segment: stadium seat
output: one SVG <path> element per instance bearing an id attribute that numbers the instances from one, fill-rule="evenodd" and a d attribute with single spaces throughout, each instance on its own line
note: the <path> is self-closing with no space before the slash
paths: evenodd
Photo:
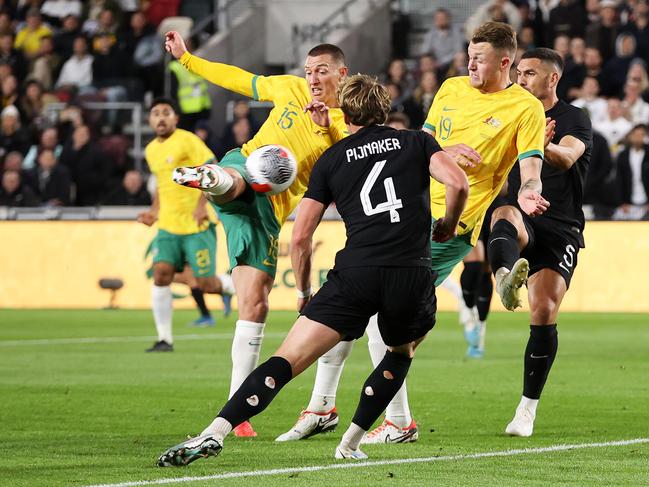
<path id="1" fill-rule="evenodd" d="M 116 304 L 116 295 L 118 290 L 122 288 L 124 284 L 123 280 L 116 278 L 103 278 L 99 280 L 99 284 L 100 288 L 110 290 L 110 296 L 109 305 L 104 309 L 117 309 L 118 307 Z"/>
<path id="2" fill-rule="evenodd" d="M 172 30 L 179 32 L 182 37 L 185 38 L 189 37 L 192 28 L 194 23 L 190 17 L 177 16 L 175 17 L 169 17 L 164 19 L 159 25 L 157 31 L 159 35 L 164 36 L 165 33 Z"/>

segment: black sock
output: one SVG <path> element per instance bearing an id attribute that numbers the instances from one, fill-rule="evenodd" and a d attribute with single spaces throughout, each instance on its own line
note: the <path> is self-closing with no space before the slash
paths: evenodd
<path id="1" fill-rule="evenodd" d="M 382 413 L 402 385 L 408 372 L 412 359 L 403 354 L 387 351 L 385 356 L 364 383 L 359 403 L 354 416 L 352 422 L 367 431 Z"/>
<path id="2" fill-rule="evenodd" d="M 550 325 L 531 325 L 530 337 L 526 348 L 524 360 L 524 384 L 523 395 L 528 398 L 533 399 L 539 399 L 557 352 L 558 344 L 558 339 L 557 324 Z"/>
<path id="3" fill-rule="evenodd" d="M 203 292 L 200 288 L 191 288 L 191 293 L 194 300 L 200 312 L 202 317 L 211 317 L 210 312 L 206 305 Z"/>
<path id="4" fill-rule="evenodd" d="M 217 415 L 229 421 L 234 427 L 263 411 L 272 401 L 278 393 L 292 378 L 292 368 L 289 362 L 281 357 L 273 356 L 254 370 L 246 379 Z"/>
<path id="5" fill-rule="evenodd" d="M 483 272 L 480 281 L 476 295 L 477 295 L 476 304 L 480 321 L 485 321 L 489 313 L 493 290 L 493 284 L 492 277 L 490 272 Z"/>
<path id="6" fill-rule="evenodd" d="M 464 268 L 461 275 L 460 280 L 464 301 L 467 307 L 471 308 L 475 306 L 476 294 L 476 289 L 477 289 L 482 270 L 482 262 L 468 262 L 464 263 Z"/>
<path id="7" fill-rule="evenodd" d="M 505 267 L 510 270 L 520 255 L 518 244 L 518 233 L 515 226 L 506 220 L 500 219 L 495 224 L 490 233 L 487 249 L 489 262 L 494 273 L 502 267 Z"/>

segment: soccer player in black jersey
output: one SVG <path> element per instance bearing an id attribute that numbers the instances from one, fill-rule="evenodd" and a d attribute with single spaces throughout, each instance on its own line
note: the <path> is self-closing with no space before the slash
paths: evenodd
<path id="1" fill-rule="evenodd" d="M 537 405 L 546 380 L 556 355 L 558 343 L 557 316 L 561 302 L 568 288 L 576 266 L 579 249 L 584 247 L 584 216 L 582 210 L 583 188 L 592 148 L 592 133 L 590 120 L 583 111 L 558 99 L 556 89 L 563 67 L 563 61 L 556 51 L 544 47 L 525 52 L 517 68 L 518 84 L 541 100 L 546 112 L 545 157 L 541 175 L 544 198 L 551 204 L 546 212 L 531 219 L 517 207 L 516 200 L 520 185 L 519 171 L 511 170 L 509 177 L 509 205 L 496 209 L 492 218 L 492 228 L 488 246 L 489 261 L 496 276 L 496 289 L 502 300 L 521 305 L 515 290 L 502 285 L 504 278 L 513 267 L 529 269 L 528 296 L 531 313 L 531 331 L 524 357 L 524 375 L 523 394 L 514 418 L 506 427 L 506 434 L 528 437 L 532 434 Z"/>
<path id="2" fill-rule="evenodd" d="M 436 301 L 434 284 L 437 273 L 431 269 L 430 176 L 444 184 L 446 189 L 446 215 L 435 222 L 431 237 L 440 243 L 453 238 L 468 195 L 468 182 L 465 174 L 440 147 L 432 136 L 420 131 L 404 131 L 382 126 L 390 109 L 390 101 L 386 90 L 372 77 L 358 75 L 348 78 L 339 90 L 340 105 L 351 135 L 328 149 L 315 164 L 306 193 L 299 209 L 292 236 L 291 257 L 300 296 L 297 304 L 301 315 L 274 356 L 253 371 L 225 405 L 214 421 L 200 435 L 167 450 L 158 460 L 159 466 L 183 466 L 199 458 L 216 455 L 221 451 L 224 437 L 237 425 L 264 410 L 283 386 L 341 341 L 356 339 L 364 334 L 369 318 L 378 312 L 379 329 L 388 349 L 383 359 L 364 383 L 359 404 L 350 426 L 336 449 L 335 458 L 363 459 L 367 457 L 358 447 L 365 433 L 384 410 L 405 379 L 416 347 L 435 324 Z M 312 298 L 310 282 L 313 235 L 327 206 L 334 201 L 345 224 L 347 239 L 345 246 L 336 256 L 335 264 L 322 288 Z"/>

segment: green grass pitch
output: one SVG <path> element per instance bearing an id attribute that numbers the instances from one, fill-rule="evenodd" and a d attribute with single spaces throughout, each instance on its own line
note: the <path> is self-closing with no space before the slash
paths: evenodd
<path id="1" fill-rule="evenodd" d="M 343 374 L 337 400 L 341 422 L 338 431 L 299 442 L 276 444 L 272 440 L 291 426 L 309 398 L 314 374 L 313 367 L 286 387 L 269 408 L 252 422 L 260 435 L 254 439 L 227 438 L 222 455 L 179 469 L 160 469 L 154 463 L 161 451 L 206 427 L 227 397 L 230 373 L 230 341 L 235 319 L 220 319 L 216 328 L 192 329 L 184 325 L 196 316 L 194 312 L 175 312 L 175 353 L 144 354 L 151 342 L 154 329 L 149 311 L 0 311 L 0 486 L 81 486 L 216 475 L 224 473 L 334 464 L 333 451 L 354 411 L 361 386 L 371 367 L 364 338 L 356 345 Z M 649 438 L 649 316 L 636 314 L 562 314 L 559 321 L 559 353 L 539 408 L 534 436 L 527 439 L 505 437 L 503 431 L 517 404 L 521 393 L 522 355 L 529 331 L 526 313 L 492 313 L 487 334 L 487 354 L 483 360 L 465 360 L 462 334 L 455 314 L 440 313 L 437 326 L 419 349 L 408 380 L 412 411 L 421 431 L 419 442 L 405 445 L 375 445 L 363 447 L 372 460 L 461 455 L 550 446 Z M 649 443 L 552 452 L 306 472 L 212 480 L 192 480 L 169 485 L 260 485 L 268 486 L 361 485 L 478 485 L 482 486 L 593 485 L 649 485 Z M 272 354 L 295 317 L 295 312 L 274 312 L 269 319 L 261 359 Z"/>

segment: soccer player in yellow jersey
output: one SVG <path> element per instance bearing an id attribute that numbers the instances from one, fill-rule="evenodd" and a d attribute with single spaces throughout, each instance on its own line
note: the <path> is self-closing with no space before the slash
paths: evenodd
<path id="1" fill-rule="evenodd" d="M 470 187 L 467 204 L 458 224 L 457 237 L 442 243 L 432 242 L 432 267 L 438 273 L 436 287 L 470 251 L 477 241 L 485 212 L 499 192 L 515 162 L 519 159 L 522 183 L 519 198 L 520 207 L 531 216 L 543 213 L 548 203 L 542 198 L 540 176 L 544 150 L 545 116 L 543 106 L 535 97 L 510 81 L 509 72 L 517 48 L 515 34 L 509 24 L 489 22 L 476 29 L 468 48 L 468 76 L 451 78 L 445 81 L 435 96 L 424 127 L 466 172 Z M 325 361 L 320 360 L 310 403 L 291 430 L 278 437 L 277 441 L 299 440 L 334 428 L 338 421 L 335 405 L 335 396 L 343 364 L 351 349 L 351 342 L 342 342 L 327 352 Z M 418 432 L 409 410 L 405 383 L 387 407 L 385 422 L 365 437 L 363 443 L 400 443 L 416 441 Z M 443 186 L 431 181 L 431 208 L 434 221 L 433 232 L 446 231 L 447 222 L 443 219 L 446 209 L 446 195 Z M 387 351 L 374 317 L 367 329 L 369 352 L 376 367 Z M 514 268 L 511 274 L 516 280 L 507 285 L 512 289 L 521 285 L 520 270 Z"/>
<path id="2" fill-rule="evenodd" d="M 172 292 L 170 286 L 176 272 L 182 272 L 186 263 L 190 265 L 200 290 L 211 293 L 224 294 L 233 292 L 232 285 L 227 282 L 230 276 L 215 277 L 216 234 L 208 219 L 207 201 L 200 193 L 178 185 L 172 181 L 171 174 L 176 167 L 215 161 L 215 157 L 200 138 L 190 132 L 177 128 L 178 115 L 171 100 L 159 98 L 152 103 L 148 122 L 155 132 L 156 138 L 148 144 L 145 150 L 146 161 L 157 182 L 157 189 L 151 209 L 139 215 L 138 221 L 150 226 L 157 220 L 159 229 L 152 248 L 153 258 L 153 269 L 152 308 L 159 339 L 147 352 L 173 351 L 172 324 Z"/>
<path id="3" fill-rule="evenodd" d="M 342 112 L 337 107 L 336 90 L 339 80 L 347 74 L 343 52 L 338 47 L 328 44 L 318 45 L 308 53 L 305 64 L 305 78 L 288 75 L 263 77 L 255 75 L 234 66 L 204 60 L 189 53 L 181 36 L 173 31 L 166 34 L 165 48 L 187 69 L 222 87 L 257 100 L 271 101 L 275 104 L 268 118 L 251 141 L 230 152 L 218 164 L 208 164 L 195 169 L 176 171 L 175 180 L 179 183 L 203 189 L 215 206 L 226 233 L 230 263 L 238 300 L 238 318 L 232 348 L 233 365 L 230 392 L 230 397 L 257 365 L 268 309 L 268 296 L 272 288 L 276 271 L 279 232 L 281 226 L 298 204 L 305 192 L 313 165 L 324 151 L 347 134 Z M 279 144 L 285 146 L 295 155 L 298 165 L 298 174 L 293 184 L 283 193 L 271 197 L 254 192 L 246 182 L 245 157 L 256 149 L 266 144 Z M 249 423 L 245 422 L 235 428 L 235 436 L 256 436 Z M 298 295 L 304 297 L 312 294 L 310 289 L 298 290 Z"/>

